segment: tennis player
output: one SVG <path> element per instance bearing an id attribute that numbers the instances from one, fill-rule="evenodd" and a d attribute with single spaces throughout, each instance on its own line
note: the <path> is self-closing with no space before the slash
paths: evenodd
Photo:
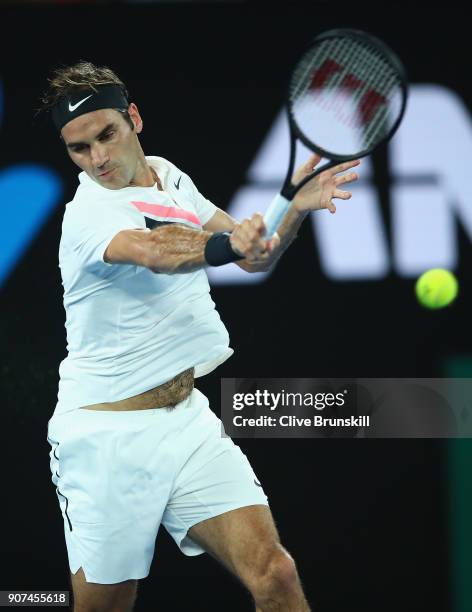
<path id="1" fill-rule="evenodd" d="M 300 612 L 309 610 L 292 557 L 281 545 L 264 490 L 244 454 L 229 438 L 221 436 L 221 422 L 210 409 L 206 397 L 194 387 L 194 379 L 212 371 L 232 354 L 227 333 L 210 296 L 205 267 L 234 263 L 249 272 L 269 269 L 288 247 L 308 210 L 327 208 L 334 213 L 333 198 L 348 199 L 351 195 L 338 187 L 357 178 L 355 173 L 338 174 L 355 166 L 357 162 L 344 163 L 320 175 L 298 193 L 277 234 L 271 241 L 264 240 L 264 223 L 260 213 L 239 223 L 202 196 L 189 176 L 163 157 L 145 156 L 138 140 L 144 124 L 122 81 L 110 69 L 83 62 L 55 71 L 43 100 L 72 161 L 81 169 L 76 194 L 65 210 L 59 254 L 64 294 L 68 355 L 60 365 L 58 403 L 48 425 L 52 478 L 62 513 L 76 612 L 124 612 L 133 609 L 138 581 L 148 575 L 161 522 L 186 556 L 208 552 L 239 578 L 251 594 L 259 611 L 279 610 Z M 306 175 L 320 159 L 314 155 L 293 175 L 296 182 Z"/>

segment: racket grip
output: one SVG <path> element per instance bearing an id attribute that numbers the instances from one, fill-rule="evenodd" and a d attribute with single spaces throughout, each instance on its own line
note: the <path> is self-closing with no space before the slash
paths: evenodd
<path id="1" fill-rule="evenodd" d="M 292 202 L 279 193 L 275 197 L 268 208 L 264 215 L 264 221 L 266 228 L 265 238 L 270 239 L 277 230 L 283 218 L 291 205 Z"/>

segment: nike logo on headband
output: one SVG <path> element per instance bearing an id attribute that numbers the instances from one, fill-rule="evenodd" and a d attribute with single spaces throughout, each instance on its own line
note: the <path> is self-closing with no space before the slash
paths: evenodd
<path id="1" fill-rule="evenodd" d="M 81 100 L 77 103 L 73 105 L 69 102 L 69 106 L 68 107 L 70 112 L 72 112 L 76 109 L 84 102 L 91 97 L 92 97 L 93 94 L 92 94 Z"/>

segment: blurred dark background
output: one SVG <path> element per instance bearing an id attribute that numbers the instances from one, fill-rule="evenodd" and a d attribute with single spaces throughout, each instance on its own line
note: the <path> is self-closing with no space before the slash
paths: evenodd
<path id="1" fill-rule="evenodd" d="M 218 414 L 220 377 L 469 377 L 472 370 L 472 352 L 468 317 L 472 304 L 469 271 L 472 258 L 468 228 L 471 138 L 470 36 L 464 9 L 428 6 L 414 14 L 411 4 L 349 6 L 319 2 L 276 5 L 253 3 L 91 3 L 23 4 L 10 2 L 0 7 L 0 208 L 3 220 L 0 230 L 0 397 L 2 401 L 2 566 L 0 589 L 69 589 L 68 569 L 60 514 L 49 472 L 46 426 L 55 406 L 59 363 L 65 356 L 64 312 L 57 254 L 64 204 L 73 197 L 78 175 L 47 118 L 33 116 L 48 75 L 54 67 L 84 59 L 114 68 L 125 82 L 144 119 L 143 146 L 146 153 L 168 158 L 191 176 L 203 194 L 236 215 L 234 196 L 243 188 L 254 198 L 281 185 L 282 175 L 262 184 L 252 168 L 281 109 L 290 68 L 316 33 L 332 27 L 354 27 L 372 32 L 394 48 L 407 66 L 414 101 L 423 109 L 399 129 L 404 148 L 383 147 L 366 166 L 362 181 L 351 202 L 341 204 L 330 225 L 341 224 L 343 210 L 371 200 L 375 208 L 384 257 L 377 271 L 369 272 L 369 240 L 364 240 L 364 254 L 343 239 L 321 254 L 323 226 L 315 232 L 309 220 L 271 277 L 249 284 L 215 277 L 212 294 L 231 336 L 235 355 L 215 372 L 198 382 Z M 470 577 L 471 447 L 468 440 L 263 440 L 240 440 L 268 494 L 283 542 L 296 559 L 310 602 L 320 612 L 472 611 Z M 184 558 L 164 531 L 160 534 L 150 577 L 142 582 L 137 610 L 251 611 L 250 599 L 234 579 L 207 557 Z M 424 311 L 415 301 L 413 287 L 420 270 L 449 264 L 460 281 L 460 296 L 451 308 L 435 312 Z M 392 194 L 400 180 L 401 151 L 420 150 L 417 168 L 426 168 L 405 182 L 411 227 L 420 227 L 406 254 Z M 322 262 L 342 252 L 355 263 L 334 273 Z M 285 167 L 288 142 L 278 140 L 280 168 Z M 419 207 L 429 196 L 437 202 L 429 216 Z M 443 234 L 433 215 L 452 219 Z M 420 145 L 425 132 L 431 134 L 424 160 Z M 443 136 L 456 121 L 463 121 L 446 143 Z"/>

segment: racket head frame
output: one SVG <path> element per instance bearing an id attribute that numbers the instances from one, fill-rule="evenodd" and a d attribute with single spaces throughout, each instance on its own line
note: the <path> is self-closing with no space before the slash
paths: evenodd
<path id="1" fill-rule="evenodd" d="M 305 184 L 320 173 L 334 166 L 339 163 L 361 158 L 370 154 L 379 146 L 391 139 L 401 123 L 406 109 L 408 94 L 408 83 L 406 71 L 403 64 L 397 55 L 382 41 L 376 37 L 361 30 L 347 29 L 334 29 L 318 34 L 301 56 L 296 65 L 292 70 L 289 85 L 286 89 L 285 104 L 289 124 L 290 138 L 290 155 L 288 172 L 281 190 L 282 195 L 289 199 Z M 347 36 L 369 44 L 382 54 L 393 67 L 399 76 L 402 101 L 398 116 L 386 134 L 371 147 L 365 149 L 354 155 L 349 156 L 336 154 L 326 150 L 314 143 L 306 137 L 299 127 L 293 115 L 290 94 L 290 86 L 296 66 L 310 51 L 317 43 L 332 38 L 338 38 L 342 36 Z M 331 160 L 303 179 L 296 187 L 292 185 L 291 180 L 295 164 L 296 150 L 296 144 L 297 140 L 322 157 Z"/>

